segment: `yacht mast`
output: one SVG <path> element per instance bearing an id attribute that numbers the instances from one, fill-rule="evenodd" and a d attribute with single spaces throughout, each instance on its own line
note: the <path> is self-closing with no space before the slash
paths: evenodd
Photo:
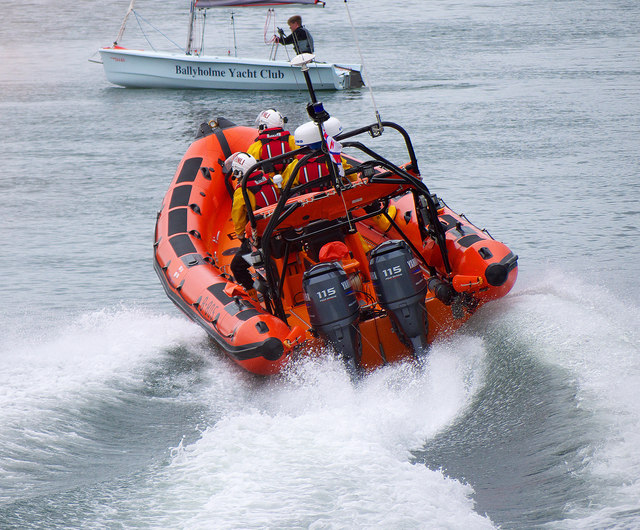
<path id="1" fill-rule="evenodd" d="M 187 42 L 185 52 L 189 56 L 191 53 L 193 42 L 193 32 L 195 16 L 195 0 L 191 0 L 189 26 L 188 31 Z"/>

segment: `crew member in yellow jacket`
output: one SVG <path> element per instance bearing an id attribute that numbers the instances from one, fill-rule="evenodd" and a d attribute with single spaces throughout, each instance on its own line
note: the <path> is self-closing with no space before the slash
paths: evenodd
<path id="1" fill-rule="evenodd" d="M 297 146 L 294 139 L 294 135 L 284 128 L 288 119 L 275 109 L 268 109 L 261 112 L 256 119 L 256 124 L 259 133 L 253 144 L 248 148 L 247 153 L 260 161 L 296 150 Z M 264 172 L 269 174 L 282 173 L 285 168 L 292 159 L 284 159 L 269 165 L 262 168 Z"/>
<path id="2" fill-rule="evenodd" d="M 230 265 L 235 281 L 244 287 L 247 292 L 252 298 L 256 298 L 256 292 L 253 286 L 253 279 L 249 271 L 249 264 L 243 256 L 250 254 L 252 250 L 250 242 L 245 235 L 247 220 L 247 209 L 241 185 L 242 179 L 248 170 L 257 163 L 252 156 L 241 151 L 230 156 L 225 163 L 225 167 L 230 168 L 235 188 L 231 213 L 231 217 L 236 235 L 241 242 L 241 246 L 235 255 Z M 279 195 L 279 191 L 269 176 L 261 171 L 257 170 L 250 173 L 246 178 L 247 195 L 250 201 L 252 209 L 261 208 L 277 202 Z"/>
<path id="3" fill-rule="evenodd" d="M 330 174 L 327 162 L 327 155 L 321 152 L 317 155 L 310 158 L 299 168 L 293 186 L 305 184 L 327 176 Z M 309 146 L 315 149 L 320 149 L 322 142 L 318 125 L 314 122 L 310 121 L 303 124 L 296 129 L 295 134 L 295 144 L 300 147 Z M 338 119 L 332 117 L 322 124 L 328 136 L 332 137 L 336 136 L 342 132 L 342 125 Z M 298 165 L 303 155 L 297 155 L 295 159 L 287 166 L 282 174 L 284 186 L 289 181 L 295 169 Z M 321 183 L 316 186 L 311 187 L 307 192 L 323 190 L 331 186 L 327 183 Z M 345 171 L 351 167 L 344 157 L 340 156 L 342 166 Z M 354 182 L 358 178 L 356 174 L 350 174 L 348 179 Z"/>

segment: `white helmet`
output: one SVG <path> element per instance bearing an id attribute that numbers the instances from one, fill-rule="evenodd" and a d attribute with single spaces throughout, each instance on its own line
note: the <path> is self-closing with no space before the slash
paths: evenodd
<path id="1" fill-rule="evenodd" d="M 283 128 L 285 124 L 288 121 L 286 117 L 283 117 L 281 113 L 276 110 L 272 109 L 268 109 L 261 112 L 256 119 L 256 125 L 261 132 L 263 129 L 279 127 Z"/>
<path id="2" fill-rule="evenodd" d="M 303 146 L 312 145 L 321 141 L 318 125 L 315 122 L 311 121 L 303 124 L 296 129 L 294 135 L 296 145 Z M 323 125 L 327 135 L 334 137 L 341 133 L 343 129 L 340 122 L 337 118 L 331 117 L 323 123 Z"/>
<path id="3" fill-rule="evenodd" d="M 238 178 L 243 177 L 247 169 L 248 169 L 257 163 L 254 157 L 243 152 L 236 152 L 229 157 L 225 162 L 223 168 L 225 172 L 231 171 L 234 177 Z"/>

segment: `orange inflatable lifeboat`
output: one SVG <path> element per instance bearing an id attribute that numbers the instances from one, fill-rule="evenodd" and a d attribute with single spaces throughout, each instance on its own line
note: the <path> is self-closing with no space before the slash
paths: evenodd
<path id="1" fill-rule="evenodd" d="M 278 203 L 248 213 L 247 235 L 253 243 L 251 272 L 260 295 L 254 299 L 234 280 L 229 266 L 240 245 L 231 220 L 232 188 L 223 170 L 224 161 L 234 152 L 247 150 L 258 132 L 221 118 L 202 126 L 177 169 L 157 218 L 154 249 L 155 269 L 168 296 L 190 318 L 202 326 L 219 347 L 240 366 L 254 374 L 277 374 L 295 356 L 334 350 L 352 370 L 361 371 L 399 360 L 427 355 L 429 343 L 458 329 L 481 304 L 506 295 L 517 280 L 517 257 L 506 246 L 453 211 L 424 184 L 419 175 L 418 165 L 408 133 L 394 122 L 377 123 L 338 135 L 343 155 L 352 166 L 341 179 L 328 153 L 324 154 L 332 170 L 323 191 L 310 191 L 310 186 L 295 186 L 293 177 L 282 188 Z M 403 136 L 409 158 L 401 164 L 393 163 L 357 139 L 362 136 L 380 142 L 380 125 L 385 133 Z M 295 152 L 306 159 L 323 153 L 305 147 Z M 255 169 L 281 161 L 286 155 L 257 162 Z M 328 344 L 331 348 L 311 348 L 318 344 Z M 246 180 L 241 183 L 246 197 Z"/>

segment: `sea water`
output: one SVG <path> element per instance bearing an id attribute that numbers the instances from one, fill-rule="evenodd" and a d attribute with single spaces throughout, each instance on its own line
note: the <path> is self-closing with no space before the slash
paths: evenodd
<path id="1" fill-rule="evenodd" d="M 94 51 L 114 40 L 129 1 L 68 4 L 39 0 L 28 5 L 3 3 L 0 27 L 0 270 L 0 528 L 628 528 L 640 526 L 640 354 L 639 225 L 640 6 L 634 1 L 569 0 L 550 2 L 516 0 L 389 3 L 378 0 L 327 3 L 325 8 L 277 7 L 278 26 L 298 11 L 313 34 L 319 60 L 361 62 L 346 8 L 351 14 L 376 106 L 384 120 L 399 122 L 411 134 L 425 183 L 456 211 L 463 213 L 519 254 L 519 282 L 507 297 L 484 307 L 454 336 L 433 346 L 424 369 L 402 364 L 384 367 L 354 385 L 340 364 L 325 356 L 297 363 L 280 376 L 262 380 L 244 373 L 212 346 L 203 331 L 184 317 L 165 296 L 151 265 L 155 216 L 177 166 L 201 122 L 221 116 L 249 126 L 261 110 L 273 106 L 289 117 L 292 129 L 306 120 L 306 92 L 274 93 L 121 89 L 107 83 Z M 374 107 L 368 89 L 319 94 L 326 107 L 347 129 L 374 122 Z M 187 6 L 177 2 L 138 1 L 137 11 L 178 44 L 186 40 Z M 263 9 L 236 9 L 234 15 L 239 55 L 268 56 Z M 235 54 L 230 11 L 209 11 L 205 52 Z M 400 163 L 406 161 L 402 142 L 390 132 L 369 144 Z M 150 48 L 133 16 L 120 44 Z M 171 50 L 172 44 L 154 35 L 140 22 L 154 47 Z"/>

